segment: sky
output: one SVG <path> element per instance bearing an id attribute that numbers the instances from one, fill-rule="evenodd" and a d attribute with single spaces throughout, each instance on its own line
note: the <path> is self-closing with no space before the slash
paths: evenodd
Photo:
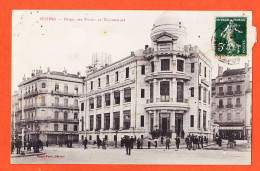
<path id="1" fill-rule="evenodd" d="M 105 52 L 111 54 L 111 61 L 114 62 L 130 55 L 132 51 L 139 49 L 144 49 L 145 45 L 151 45 L 150 33 L 154 22 L 164 11 L 99 11 L 69 10 L 65 11 L 61 10 L 14 10 L 12 21 L 12 92 L 19 89 L 17 85 L 22 81 L 23 76 L 30 77 L 32 70 L 41 68 L 45 73 L 49 66 L 51 71 L 63 71 L 65 67 L 67 72 L 76 74 L 79 70 L 84 77 L 87 65 L 91 65 L 92 58 L 92 54 L 96 52 Z M 231 68 L 239 68 L 244 67 L 244 63 L 247 62 L 252 66 L 252 53 L 251 49 L 254 41 L 254 28 L 251 28 L 252 22 L 252 12 L 229 11 L 229 12 L 224 11 L 220 12 L 216 11 L 168 11 L 173 16 L 181 20 L 187 31 L 187 39 L 186 44 L 197 45 L 202 52 L 211 60 L 213 68 L 212 78 L 216 77 L 218 65 Z M 235 65 L 228 65 L 220 62 L 215 58 L 212 46 L 212 38 L 215 28 L 215 17 L 218 16 L 244 16 L 248 17 L 248 55 L 240 60 L 239 64 Z M 109 19 L 118 19 L 122 21 L 112 21 Z"/>

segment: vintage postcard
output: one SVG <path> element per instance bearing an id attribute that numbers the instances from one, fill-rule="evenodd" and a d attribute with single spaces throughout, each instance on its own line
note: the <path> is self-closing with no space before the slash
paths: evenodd
<path id="1" fill-rule="evenodd" d="M 253 17 L 251 11 L 141 11 L 75 10 L 13 10 L 12 17 L 12 97 L 11 130 L 11 164 L 168 164 L 172 165 L 183 164 L 210 165 L 251 165 L 252 111 L 252 49 L 256 40 L 256 29 L 252 24 Z"/>

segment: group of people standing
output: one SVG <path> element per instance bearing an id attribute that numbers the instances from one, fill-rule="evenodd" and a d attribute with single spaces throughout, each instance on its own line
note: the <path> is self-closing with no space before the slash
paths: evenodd
<path id="1" fill-rule="evenodd" d="M 192 135 L 194 134 L 190 135 L 190 133 L 185 139 L 186 144 L 186 148 L 189 150 L 193 149 L 194 150 L 203 148 L 204 140 L 207 144 L 207 138 L 202 136 Z"/>
<path id="2" fill-rule="evenodd" d="M 24 141 L 24 151 L 31 151 L 33 147 L 35 153 L 39 153 L 39 149 L 43 150 L 43 143 L 40 139 L 33 141 L 31 139 L 27 141 Z M 11 146 L 11 152 L 12 154 L 15 148 L 17 149 L 17 153 L 15 154 L 21 154 L 22 142 L 20 139 L 18 139 L 14 141 L 12 139 Z M 47 140 L 46 145 L 48 148 L 48 142 Z"/>

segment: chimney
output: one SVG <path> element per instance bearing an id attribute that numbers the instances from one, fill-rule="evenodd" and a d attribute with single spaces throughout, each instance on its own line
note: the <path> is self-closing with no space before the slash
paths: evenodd
<path id="1" fill-rule="evenodd" d="M 50 70 L 50 67 L 47 67 L 47 71 L 49 74 Z"/>
<path id="2" fill-rule="evenodd" d="M 132 50 L 131 52 L 131 56 L 135 56 L 135 54 Z"/>
<path id="3" fill-rule="evenodd" d="M 221 76 L 223 73 L 223 67 L 222 66 L 218 66 L 218 76 Z"/>
<path id="4" fill-rule="evenodd" d="M 66 71 L 65 66 L 63 72 L 66 76 L 67 74 L 67 69 Z"/>
<path id="5" fill-rule="evenodd" d="M 150 46 L 146 45 L 145 45 L 145 50 Z"/>
<path id="6" fill-rule="evenodd" d="M 23 80 L 24 82 L 26 79 L 26 77 L 24 73 Z"/>

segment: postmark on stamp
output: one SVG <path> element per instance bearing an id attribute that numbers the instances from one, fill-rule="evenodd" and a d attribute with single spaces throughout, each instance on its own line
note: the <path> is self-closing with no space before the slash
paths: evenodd
<path id="1" fill-rule="evenodd" d="M 246 56 L 247 54 L 247 18 L 245 17 L 216 17 L 216 23 L 215 27 L 216 27 L 214 46 L 215 46 L 215 55 L 219 57 L 220 56 Z"/>

